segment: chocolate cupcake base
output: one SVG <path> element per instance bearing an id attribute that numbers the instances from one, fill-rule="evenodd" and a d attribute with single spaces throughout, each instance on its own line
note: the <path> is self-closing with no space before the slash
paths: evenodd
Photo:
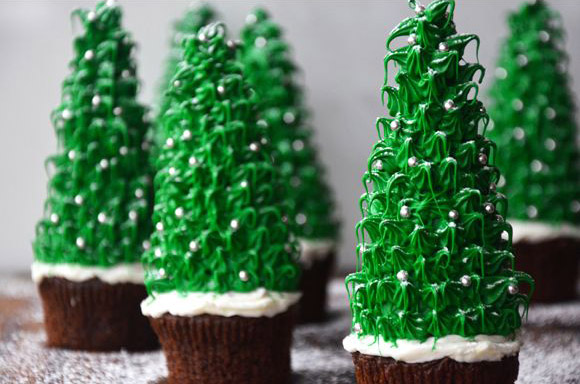
<path id="1" fill-rule="evenodd" d="M 577 297 L 578 265 L 580 258 L 580 240 L 569 238 L 558 238 L 539 242 L 528 242 L 523 240 L 513 244 L 514 252 L 516 256 L 516 269 L 530 274 L 535 279 L 535 288 L 531 300 L 535 302 L 554 302 L 572 300 Z M 523 293 L 528 293 L 528 287 L 522 287 Z"/>
<path id="2" fill-rule="evenodd" d="M 63 278 L 51 277 L 42 279 L 38 285 L 39 293 L 41 297 L 44 314 L 44 320 L 48 346 L 70 349 L 93 351 L 114 351 L 124 349 L 132 351 L 152 350 L 160 347 L 157 339 L 146 318 L 141 314 L 140 303 L 147 295 L 144 285 L 128 283 L 112 284 L 107 284 L 96 278 L 82 282 L 74 282 Z"/>
<path id="3" fill-rule="evenodd" d="M 355 373 L 357 384 L 512 384 L 517 380 L 519 367 L 518 355 L 504 358 L 500 361 L 484 361 L 473 363 L 463 363 L 447 358 L 421 363 L 407 363 L 384 357 L 366 355 L 355 352 L 352 356 L 355 367 Z"/>
<path id="4" fill-rule="evenodd" d="M 302 293 L 299 309 L 299 323 L 311 323 L 324 321 L 327 317 L 327 285 L 331 276 L 335 260 L 335 251 L 333 250 L 326 254 L 326 256 L 314 259 L 311 265 L 303 267 L 300 285 L 300 289 Z M 303 255 L 305 258 L 309 255 Z"/>
<path id="5" fill-rule="evenodd" d="M 290 379 L 290 350 L 294 317 L 294 307 L 289 310 L 274 317 L 247 318 L 238 316 L 228 317 L 212 315 L 202 315 L 189 317 L 175 316 L 167 314 L 157 318 L 150 317 L 151 323 L 160 340 L 167 362 L 169 374 L 168 383 L 191 384 L 209 383 L 214 384 L 255 384 L 288 383 Z"/>

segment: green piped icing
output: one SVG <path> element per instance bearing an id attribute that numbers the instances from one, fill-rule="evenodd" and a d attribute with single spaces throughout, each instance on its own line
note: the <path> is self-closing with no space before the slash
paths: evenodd
<path id="1" fill-rule="evenodd" d="M 62 84 L 62 102 L 52 113 L 59 151 L 47 159 L 46 164 L 50 177 L 44 217 L 37 225 L 33 246 L 36 260 L 48 263 L 73 263 L 91 266 L 110 266 L 121 263 L 140 262 L 143 241 L 148 238 L 151 229 L 152 189 L 148 157 L 148 144 L 145 138 L 149 128 L 146 117 L 146 109 L 137 102 L 138 82 L 136 78 L 136 65 L 132 55 L 135 45 L 129 33 L 121 27 L 122 11 L 118 6 L 99 2 L 94 11 L 78 10 L 73 13 L 84 29 L 84 33 L 74 40 L 74 58 L 70 64 L 72 71 Z"/>
<path id="2" fill-rule="evenodd" d="M 196 5 L 192 4 L 188 9 L 181 19 L 174 23 L 173 28 L 173 35 L 170 44 L 170 51 L 165 66 L 165 71 L 158 90 L 158 112 L 157 110 L 158 121 L 162 117 L 169 106 L 169 99 L 164 95 L 170 83 L 178 68 L 183 56 L 183 41 L 185 37 L 195 35 L 199 29 L 213 21 L 217 15 L 210 3 L 202 3 Z M 155 132 L 154 142 L 160 147 L 164 141 L 162 128 L 157 128 Z"/>
<path id="3" fill-rule="evenodd" d="M 510 217 L 522 220 L 536 220 L 557 224 L 565 222 L 580 225 L 580 160 L 577 142 L 578 129 L 575 119 L 575 109 L 566 68 L 567 56 L 563 49 L 564 43 L 563 39 L 564 33 L 560 16 L 542 0 L 532 4 L 525 3 L 520 9 L 509 16 L 511 35 L 502 47 L 494 84 L 490 92 L 492 103 L 490 110 L 495 126 L 489 135 L 502 147 L 497 156 L 497 163 L 505 173 L 505 186 L 500 189 L 510 197 Z"/>
<path id="4" fill-rule="evenodd" d="M 346 278 L 352 314 L 352 331 L 360 336 L 371 335 L 395 343 L 398 339 L 424 340 L 453 334 L 470 338 L 478 334 L 511 335 L 521 326 L 520 307 L 527 311 L 528 296 L 516 292 L 521 283 L 534 284 L 528 275 L 513 270 L 514 260 L 511 242 L 512 228 L 504 219 L 507 209 L 507 198 L 494 190 L 500 174 L 494 165 L 495 145 L 483 135 L 489 118 L 476 95 L 485 70 L 480 64 L 463 61 L 464 50 L 471 43 L 480 44 L 477 35 L 458 34 L 453 23 L 454 0 L 436 0 L 412 17 L 406 19 L 393 30 L 387 40 L 387 54 L 384 61 L 386 71 L 393 64 L 399 69 L 394 78 L 399 87 L 388 86 L 386 74 L 383 90 L 391 118 L 381 117 L 377 120 L 378 142 L 374 145 L 363 180 L 365 191 L 359 202 L 363 218 L 357 225 L 357 271 Z M 391 48 L 394 41 L 400 38 L 409 41 L 400 48 Z"/>
<path id="5" fill-rule="evenodd" d="M 272 21 L 264 9 L 258 8 L 247 16 L 245 27 L 240 31 L 244 47 L 242 55 L 246 76 L 257 93 L 262 117 L 270 127 L 274 158 L 285 183 L 285 194 L 290 207 L 289 216 L 293 232 L 301 238 L 316 239 L 335 239 L 337 235 L 338 225 L 334 215 L 335 210 L 331 191 L 324 179 L 324 171 L 318 160 L 312 141 L 313 132 L 308 120 L 309 113 L 305 105 L 303 91 L 296 80 L 297 68 L 290 56 L 290 49 L 278 24 Z"/>
<path id="6" fill-rule="evenodd" d="M 236 58 L 238 48 L 234 42 L 227 40 L 224 24 L 216 23 L 202 28 L 196 37 L 186 38 L 184 58 L 168 90 L 169 108 L 161 120 L 166 142 L 160 153 L 155 181 L 156 194 L 155 198 L 154 221 L 157 229 L 152 236 L 152 248 L 143 255 L 146 268 L 146 286 L 151 294 L 170 291 L 187 292 L 247 292 L 262 287 L 274 291 L 296 291 L 299 277 L 296 244 L 290 237 L 288 226 L 285 222 L 285 205 L 280 194 L 281 182 L 272 160 L 268 125 L 259 123 L 254 95 L 242 73 L 242 65 Z"/>

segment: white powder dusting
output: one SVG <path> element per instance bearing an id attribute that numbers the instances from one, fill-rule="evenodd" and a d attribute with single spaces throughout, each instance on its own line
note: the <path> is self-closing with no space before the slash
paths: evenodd
<path id="1" fill-rule="evenodd" d="M 0 276 L 0 298 L 21 299 L 29 303 L 23 311 L 8 318 L 0 306 L 0 383 L 77 384 L 108 384 L 113 383 L 164 384 L 167 373 L 163 352 L 131 353 L 126 352 L 106 353 L 87 353 L 44 348 L 45 336 L 40 323 L 42 319 L 40 306 L 33 283 L 25 278 L 8 278 Z M 532 306 L 530 310 L 530 325 L 522 330 L 524 345 L 520 355 L 520 371 L 518 384 L 580 383 L 580 365 L 577 360 L 580 355 L 580 301 L 566 304 Z M 330 307 L 331 314 L 327 323 L 300 326 L 296 329 L 292 354 L 293 384 L 354 384 L 353 366 L 350 355 L 342 348 L 342 338 L 349 332 L 350 316 L 344 281 L 336 279 L 329 286 Z M 18 330 L 10 332 L 10 328 L 18 326 Z"/>

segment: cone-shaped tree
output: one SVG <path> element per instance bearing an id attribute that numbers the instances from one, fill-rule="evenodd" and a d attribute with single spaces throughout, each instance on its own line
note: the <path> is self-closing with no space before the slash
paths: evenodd
<path id="1" fill-rule="evenodd" d="M 173 35 L 170 44 L 170 51 L 165 64 L 165 69 L 158 90 L 157 123 L 153 140 L 158 147 L 164 142 L 164 136 L 161 128 L 159 122 L 169 106 L 170 102 L 166 96 L 166 92 L 174 76 L 183 57 L 183 43 L 184 39 L 197 33 L 199 29 L 208 24 L 215 19 L 216 14 L 213 8 L 207 3 L 202 3 L 197 5 L 192 4 L 180 20 L 176 21 L 173 26 Z"/>
<path id="2" fill-rule="evenodd" d="M 136 66 L 132 55 L 135 45 L 129 34 L 121 25 L 122 13 L 119 7 L 101 1 L 93 11 L 78 10 L 74 14 L 81 22 L 85 32 L 74 40 L 75 57 L 70 64 L 72 71 L 63 83 L 61 104 L 52 114 L 58 145 L 58 152 L 46 160 L 50 175 L 44 218 L 37 225 L 34 247 L 36 260 L 45 263 L 72 263 L 90 266 L 112 266 L 120 263 L 139 262 L 143 249 L 143 242 L 150 234 L 152 206 L 152 193 L 146 136 L 149 126 L 146 119 L 146 109 L 137 102 L 138 81 L 135 76 Z"/>
<path id="3" fill-rule="evenodd" d="M 449 335 L 468 337 L 484 334 L 510 336 L 520 327 L 520 306 L 526 308 L 529 299 L 517 291 L 520 283 L 534 284 L 529 276 L 513 270 L 514 256 L 511 250 L 511 227 L 504 219 L 507 208 L 506 197 L 495 190 L 500 174 L 494 165 L 495 144 L 483 136 L 489 119 L 484 107 L 478 99 L 478 85 L 485 71 L 480 64 L 467 62 L 463 54 L 470 43 L 479 44 L 477 35 L 457 34 L 453 20 L 454 0 L 436 0 L 425 8 L 418 6 L 416 16 L 405 19 L 391 33 L 386 42 L 385 72 L 393 64 L 397 69 L 395 76 L 396 87 L 390 86 L 386 75 L 383 90 L 390 116 L 377 119 L 378 142 L 373 147 L 363 179 L 365 192 L 359 201 L 363 219 L 357 224 L 358 252 L 357 271 L 346 278 L 353 317 L 353 331 L 355 335 L 376 337 L 392 342 L 402 339 L 423 341 L 431 337 L 438 338 Z M 400 38 L 406 41 L 398 49 L 393 46 Z"/>
<path id="4" fill-rule="evenodd" d="M 312 239 L 335 239 L 337 235 L 337 223 L 333 215 L 335 210 L 330 189 L 324 180 L 324 172 L 317 158 L 315 149 L 312 142 L 312 130 L 308 122 L 308 111 L 304 103 L 303 91 L 297 81 L 297 69 L 290 56 L 289 47 L 279 26 L 271 20 L 264 9 L 258 7 L 247 19 L 241 34 L 244 45 L 242 56 L 246 74 L 257 94 L 262 117 L 270 127 L 274 157 L 285 182 L 285 194 L 290 206 L 289 218 L 294 233 L 301 238 Z"/>
<path id="5" fill-rule="evenodd" d="M 274 291 L 296 291 L 300 271 L 297 265 L 295 244 L 290 240 L 288 226 L 283 220 L 285 213 L 280 191 L 281 180 L 271 159 L 270 139 L 267 125 L 258 123 L 254 93 L 243 76 L 241 64 L 236 59 L 237 44 L 226 40 L 223 24 L 211 24 L 194 37 L 186 38 L 184 59 L 172 80 L 167 94 L 169 105 L 161 121 L 167 138 L 158 160 L 159 170 L 155 179 L 156 190 L 154 220 L 157 229 L 152 236 L 152 248 L 144 256 L 147 267 L 146 282 L 150 293 L 177 292 L 248 292 L 261 287 Z"/>
<path id="6" fill-rule="evenodd" d="M 575 120 L 575 111 L 566 68 L 567 56 L 563 49 L 563 30 L 560 16 L 543 1 L 538 1 L 532 4 L 527 3 L 508 17 L 511 35 L 503 45 L 496 73 L 496 80 L 491 91 L 492 105 L 489 111 L 495 125 L 490 135 L 500 146 L 497 157 L 498 166 L 504 171 L 506 184 L 502 189 L 510 198 L 510 217 L 522 220 L 535 220 L 556 224 L 567 223 L 580 224 L 580 182 L 579 153 L 576 141 L 578 130 Z"/>

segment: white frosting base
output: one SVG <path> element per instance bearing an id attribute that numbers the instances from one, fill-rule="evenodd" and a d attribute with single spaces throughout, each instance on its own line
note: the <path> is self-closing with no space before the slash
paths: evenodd
<path id="1" fill-rule="evenodd" d="M 564 223 L 560 225 L 556 225 L 535 221 L 528 221 L 508 220 L 513 228 L 513 244 L 519 241 L 538 242 L 563 237 L 580 239 L 580 227 L 574 226 L 570 224 Z"/>
<path id="2" fill-rule="evenodd" d="M 418 363 L 436 360 L 448 357 L 456 361 L 469 363 L 483 361 L 498 361 L 507 356 L 513 356 L 520 350 L 521 344 L 518 336 L 513 340 L 502 336 L 488 335 L 478 335 L 472 340 L 456 335 L 450 335 L 438 339 L 430 338 L 422 343 L 415 340 L 398 340 L 396 348 L 391 342 L 385 342 L 380 336 L 378 342 L 373 335 L 359 338 L 355 334 L 351 334 L 343 340 L 343 347 L 349 352 L 359 352 L 363 354 L 384 357 L 390 357 L 396 360 L 411 363 Z"/>
<path id="3" fill-rule="evenodd" d="M 298 239 L 300 247 L 300 264 L 304 267 L 310 267 L 314 261 L 318 260 L 322 260 L 327 257 L 329 253 L 335 246 L 335 241 L 326 239 L 318 240 L 312 240 L 301 238 Z"/>
<path id="4" fill-rule="evenodd" d="M 294 292 L 279 292 L 269 291 L 264 288 L 259 288 L 250 292 L 229 292 L 222 294 L 210 292 L 191 292 L 184 294 L 174 291 L 150 296 L 141 303 L 142 314 L 152 317 L 160 317 L 166 313 L 176 316 L 193 316 L 205 314 L 216 315 L 227 317 L 235 316 L 250 317 L 272 317 L 288 310 L 288 308 L 299 301 L 301 294 Z"/>
<path id="5" fill-rule="evenodd" d="M 58 277 L 77 282 L 81 282 L 96 278 L 108 284 L 127 283 L 144 284 L 144 271 L 143 266 L 139 263 L 132 263 L 120 264 L 109 267 L 91 266 L 87 266 L 76 264 L 70 264 L 64 263 L 52 264 L 35 261 L 31 266 L 32 280 L 38 284 L 43 278 L 50 277 Z"/>

